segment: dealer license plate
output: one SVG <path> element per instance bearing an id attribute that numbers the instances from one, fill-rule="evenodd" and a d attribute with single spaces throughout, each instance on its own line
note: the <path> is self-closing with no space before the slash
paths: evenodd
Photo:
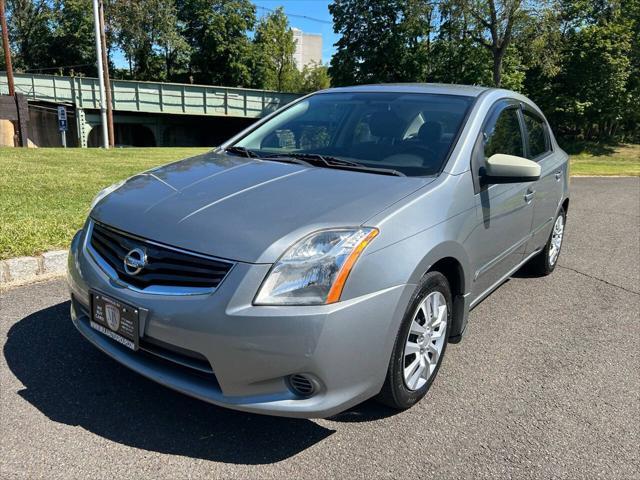
<path id="1" fill-rule="evenodd" d="M 137 308 L 110 297 L 104 295 L 98 292 L 91 292 L 92 303 L 92 313 L 90 323 L 91 327 L 121 344 L 133 350 L 137 350 L 139 342 L 139 312 Z"/>

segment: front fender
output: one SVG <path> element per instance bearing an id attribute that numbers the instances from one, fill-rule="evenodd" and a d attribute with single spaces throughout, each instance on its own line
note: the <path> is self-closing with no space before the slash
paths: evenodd
<path id="1" fill-rule="evenodd" d="M 451 259 L 457 264 L 458 288 L 453 291 L 454 301 L 453 323 L 449 334 L 454 337 L 459 336 L 464 330 L 468 313 L 473 270 L 470 265 L 470 260 L 462 242 L 466 238 L 473 227 L 473 211 L 468 215 L 460 215 L 401 241 L 365 255 L 358 261 L 348 280 L 343 293 L 343 299 L 349 299 L 399 285 L 417 285 L 419 281 L 436 263 L 445 259 Z M 408 305 L 399 306 L 404 312 Z M 452 237 L 456 240 L 444 240 Z"/>

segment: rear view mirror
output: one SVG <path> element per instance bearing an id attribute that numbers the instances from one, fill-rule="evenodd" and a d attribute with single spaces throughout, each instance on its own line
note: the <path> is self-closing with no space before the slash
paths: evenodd
<path id="1" fill-rule="evenodd" d="M 483 182 L 487 184 L 510 183 L 531 182 L 539 179 L 541 172 L 540 165 L 530 160 L 517 156 L 502 154 L 494 154 L 486 160 L 483 178 Z"/>

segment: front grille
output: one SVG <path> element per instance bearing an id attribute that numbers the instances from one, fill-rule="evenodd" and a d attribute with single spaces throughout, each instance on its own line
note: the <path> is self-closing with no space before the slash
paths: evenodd
<path id="1" fill-rule="evenodd" d="M 174 346 L 147 336 L 139 339 L 139 344 L 140 350 L 169 362 L 197 371 L 201 373 L 211 375 L 213 372 L 211 365 L 205 357 L 197 352 Z"/>
<path id="2" fill-rule="evenodd" d="M 143 289 L 152 286 L 204 288 L 216 288 L 232 267 L 232 263 L 201 256 L 191 253 L 167 247 L 114 230 L 98 223 L 94 223 L 91 236 L 90 244 L 93 249 L 115 272 L 119 279 L 137 288 Z M 124 270 L 124 257 L 135 248 L 142 249 L 146 254 L 147 262 L 143 269 L 135 275 L 131 275 Z"/>

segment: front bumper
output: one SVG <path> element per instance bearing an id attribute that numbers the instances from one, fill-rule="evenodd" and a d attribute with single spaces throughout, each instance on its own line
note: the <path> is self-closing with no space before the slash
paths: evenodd
<path id="1" fill-rule="evenodd" d="M 217 405 L 250 412 L 295 417 L 329 417 L 378 394 L 383 384 L 391 352 L 404 310 L 415 287 L 411 285 L 401 285 L 331 305 L 315 306 L 254 306 L 251 301 L 271 265 L 238 263 L 214 293 L 189 296 L 152 295 L 124 288 L 111 280 L 86 251 L 82 231 L 73 240 L 69 257 L 68 282 L 72 298 L 71 317 L 76 328 L 98 348 L 119 362 L 148 378 L 183 393 Z M 178 351 L 191 352 L 206 360 L 214 374 L 208 375 L 187 366 L 155 356 L 129 350 L 89 327 L 89 292 L 91 288 L 140 308 L 140 339 L 170 347 Z M 296 396 L 287 386 L 287 376 L 300 373 L 312 378 L 318 387 L 316 393 L 308 398 Z"/>

